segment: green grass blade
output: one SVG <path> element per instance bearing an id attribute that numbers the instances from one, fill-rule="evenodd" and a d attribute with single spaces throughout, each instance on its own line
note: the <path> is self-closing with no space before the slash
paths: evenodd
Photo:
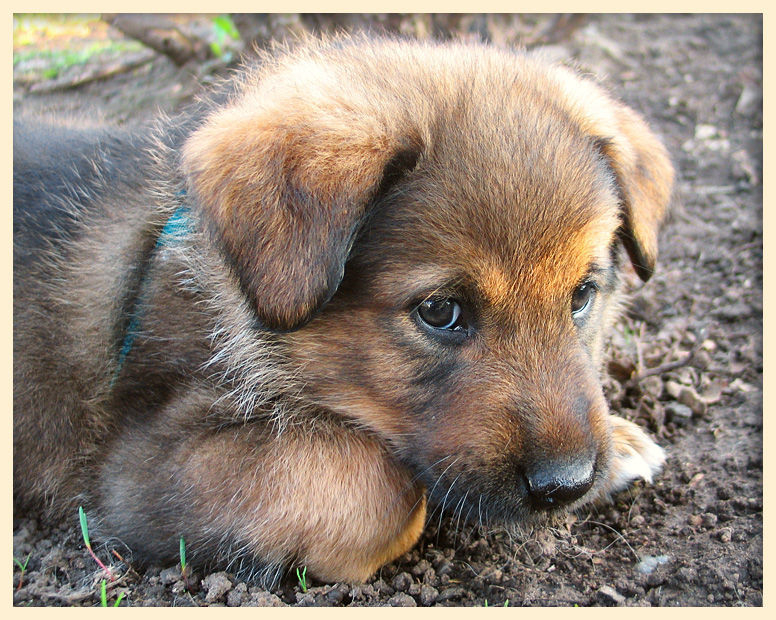
<path id="1" fill-rule="evenodd" d="M 186 554 L 185 541 L 182 536 L 180 539 L 180 550 L 181 572 L 183 573 L 185 572 L 186 564 Z"/>
<path id="2" fill-rule="evenodd" d="M 224 33 L 234 40 L 239 40 L 240 36 L 238 29 L 229 15 L 219 15 L 213 19 L 214 28 L 218 31 Z"/>
<path id="3" fill-rule="evenodd" d="M 306 593 L 307 591 L 306 573 L 307 567 L 305 566 L 300 574 L 299 568 L 296 569 L 297 578 L 301 589 L 303 593 Z"/>
<path id="4" fill-rule="evenodd" d="M 88 532 L 87 520 L 83 508 L 79 505 L 79 515 L 81 528 L 84 540 L 87 547 L 91 548 Z"/>
<path id="5" fill-rule="evenodd" d="M 19 567 L 22 572 L 25 572 L 26 570 L 27 565 L 31 556 L 32 552 L 30 552 L 27 556 L 23 565 L 19 560 L 14 557 L 13 559 L 14 561 Z"/>

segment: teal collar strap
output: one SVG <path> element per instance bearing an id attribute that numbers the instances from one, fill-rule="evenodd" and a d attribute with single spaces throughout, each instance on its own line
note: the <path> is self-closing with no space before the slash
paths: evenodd
<path id="1" fill-rule="evenodd" d="M 132 348 L 140 326 L 140 320 L 139 309 L 144 301 L 143 286 L 143 280 L 155 253 L 166 247 L 172 247 L 183 243 L 188 236 L 193 230 L 193 225 L 190 208 L 182 204 L 173 213 L 167 221 L 160 233 L 152 253 L 149 257 L 143 271 L 138 289 L 138 295 L 133 304 L 133 310 L 126 325 L 126 331 L 118 357 L 111 384 L 114 385 L 124 366 L 126 360 Z"/>

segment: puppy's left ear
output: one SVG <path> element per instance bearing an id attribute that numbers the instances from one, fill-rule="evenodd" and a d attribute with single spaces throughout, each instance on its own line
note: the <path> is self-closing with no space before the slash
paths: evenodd
<path id="1" fill-rule="evenodd" d="M 621 230 L 621 237 L 635 270 L 640 278 L 645 282 L 652 276 L 658 253 L 658 236 L 659 228 L 668 208 L 673 190 L 674 172 L 670 159 L 664 146 L 648 127 L 643 119 L 629 108 L 612 102 L 613 116 L 607 120 L 606 135 L 601 135 L 598 142 L 603 153 L 610 163 L 616 177 L 623 204 L 623 226 Z"/>
<path id="2" fill-rule="evenodd" d="M 304 325 L 338 289 L 352 244 L 370 203 L 391 181 L 415 164 L 419 154 L 418 140 L 376 117 L 367 102 L 359 109 L 349 109 L 345 95 L 320 94 L 311 85 L 305 98 L 294 89 L 275 88 L 268 102 L 251 100 L 219 111 L 189 138 L 183 149 L 183 169 L 205 219 L 264 327 L 279 331 L 288 331 Z"/>

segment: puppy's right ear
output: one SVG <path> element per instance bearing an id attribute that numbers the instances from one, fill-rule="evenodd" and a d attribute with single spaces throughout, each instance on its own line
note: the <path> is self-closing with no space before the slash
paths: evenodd
<path id="1" fill-rule="evenodd" d="M 668 210 L 673 191 L 674 171 L 670 158 L 664 146 L 639 114 L 610 97 L 600 86 L 587 79 L 581 80 L 574 74 L 564 70 L 555 74 L 568 102 L 579 121 L 611 168 L 621 200 L 623 222 L 619 234 L 638 276 L 645 282 L 651 277 L 657 259 L 659 230 Z"/>
<path id="2" fill-rule="evenodd" d="M 658 232 L 670 203 L 674 179 L 674 170 L 665 148 L 639 115 L 621 104 L 613 103 L 611 121 L 615 130 L 598 142 L 602 152 L 608 159 L 616 177 L 623 204 L 623 225 L 620 232 L 622 240 L 637 274 L 645 282 L 652 276 L 658 253 Z"/>
<path id="3" fill-rule="evenodd" d="M 367 109 L 350 106 L 344 95 L 321 97 L 303 97 L 296 91 L 293 96 L 275 98 L 270 106 L 261 102 L 253 107 L 244 102 L 215 114 L 183 147 L 183 166 L 192 192 L 201 205 L 210 229 L 214 232 L 263 325 L 271 329 L 285 332 L 305 324 L 338 288 L 350 249 L 366 209 L 386 179 L 414 166 L 420 153 L 419 140 L 389 127 Z"/>

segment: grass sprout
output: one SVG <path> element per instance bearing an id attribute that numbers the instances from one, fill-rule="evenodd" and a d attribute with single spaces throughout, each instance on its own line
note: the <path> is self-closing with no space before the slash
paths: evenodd
<path id="1" fill-rule="evenodd" d="M 303 593 L 306 593 L 308 588 L 307 584 L 306 575 L 307 567 L 305 566 L 301 572 L 299 568 L 296 569 L 296 573 L 300 587 Z"/>
<path id="2" fill-rule="evenodd" d="M 88 530 L 87 519 L 82 506 L 79 506 L 79 516 L 81 529 L 84 541 L 89 552 L 92 557 L 96 562 L 106 573 L 110 577 L 111 581 L 115 580 L 115 576 L 113 574 L 97 556 L 93 550 L 90 542 Z"/>
<path id="3" fill-rule="evenodd" d="M 101 583 L 101 607 L 107 607 L 107 590 L 106 581 L 104 578 Z M 121 592 L 116 600 L 112 606 L 114 607 L 118 607 L 120 603 L 124 596 L 124 592 Z"/>
<path id="4" fill-rule="evenodd" d="M 182 536 L 180 539 L 179 551 L 181 568 L 181 572 L 182 576 L 186 577 L 186 570 L 187 566 L 186 561 L 186 552 L 185 541 Z"/>
<path id="5" fill-rule="evenodd" d="M 33 552 L 30 552 L 27 556 L 23 564 L 19 560 L 14 557 L 13 559 L 17 566 L 19 566 L 21 572 L 18 586 L 17 591 L 21 589 L 23 582 L 25 572 L 30 558 Z"/>

